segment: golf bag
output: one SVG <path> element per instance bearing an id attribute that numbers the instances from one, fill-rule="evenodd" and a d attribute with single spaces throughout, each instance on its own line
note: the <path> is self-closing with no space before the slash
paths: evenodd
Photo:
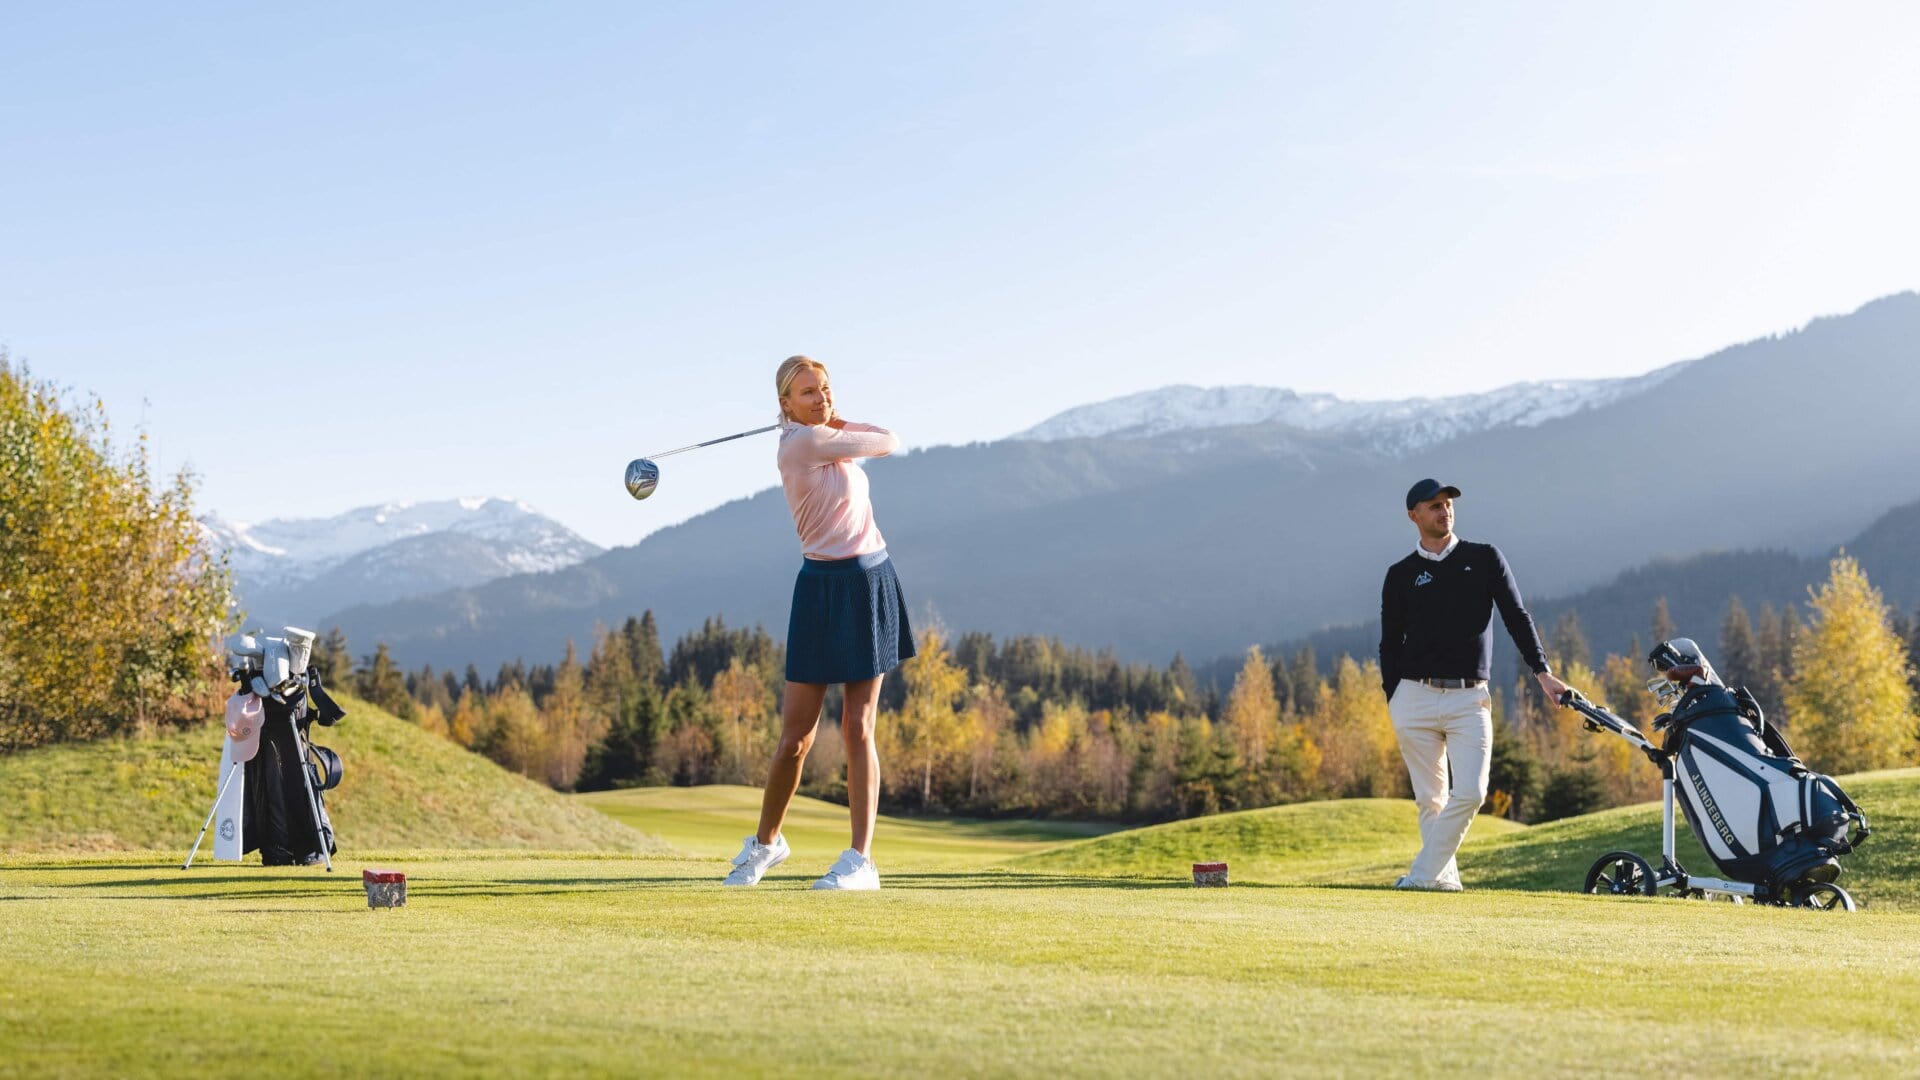
<path id="1" fill-rule="evenodd" d="M 1802 763 L 1747 690 L 1726 688 L 1689 638 L 1657 645 L 1651 658 L 1675 701 L 1672 711 L 1655 721 L 1655 729 L 1666 731 L 1663 748 L 1673 764 L 1674 781 L 1687 822 L 1720 871 L 1730 879 L 1755 885 L 1763 896 L 1779 896 L 1790 886 L 1808 882 L 1832 882 L 1840 874 L 1839 856 L 1849 854 L 1869 833 L 1863 813 L 1831 777 L 1814 772 Z"/>
<path id="2" fill-rule="evenodd" d="M 337 787 L 342 777 L 342 761 L 333 750 L 310 743 L 311 725 L 331 726 L 346 715 L 325 689 L 319 670 L 308 665 L 314 634 L 288 626 L 285 638 L 246 636 L 234 653 L 233 680 L 240 684 L 240 693 L 258 700 L 262 712 L 257 749 L 244 763 L 242 851 L 260 850 L 264 865 L 290 865 L 327 861 L 338 850 L 323 793 Z"/>
<path id="3" fill-rule="evenodd" d="M 343 715 L 327 696 L 316 671 L 308 671 L 307 685 L 292 693 L 263 699 L 265 718 L 258 754 L 245 765 L 247 805 L 244 821 L 244 851 L 260 850 L 264 865 L 294 865 L 320 861 L 338 851 L 323 794 L 338 785 L 342 775 L 341 760 L 333 750 L 310 743 L 309 732 L 315 720 L 329 726 Z"/>

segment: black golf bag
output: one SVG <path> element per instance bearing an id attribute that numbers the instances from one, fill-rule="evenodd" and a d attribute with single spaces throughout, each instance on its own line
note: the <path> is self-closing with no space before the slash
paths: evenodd
<path id="1" fill-rule="evenodd" d="M 334 825 L 326 813 L 326 793 L 340 784 L 340 755 L 307 739 L 315 721 L 330 727 L 347 714 L 327 693 L 318 669 L 307 666 L 307 646 L 311 646 L 311 634 L 288 625 L 292 646 L 280 638 L 243 638 L 232 676 L 244 694 L 256 695 L 263 710 L 258 750 L 246 765 L 246 812 L 242 817 L 242 851 L 258 851 L 264 866 L 281 867 L 326 861 L 340 848 L 334 844 Z"/>
<path id="2" fill-rule="evenodd" d="M 1795 755 L 1778 730 L 1767 722 L 1756 701 L 1744 688 L 1732 690 L 1715 680 L 1693 680 L 1669 714 L 1655 723 L 1667 732 L 1663 748 L 1670 757 L 1684 815 L 1709 856 L 1728 879 L 1758 886 L 1764 896 L 1779 896 L 1786 887 L 1800 882 L 1831 882 L 1840 874 L 1839 856 L 1850 853 L 1868 832 L 1863 814 L 1832 778 L 1809 770 Z"/>
<path id="3" fill-rule="evenodd" d="M 338 851 L 324 801 L 324 792 L 337 786 L 342 776 L 341 760 L 332 750 L 311 744 L 308 734 L 314 721 L 328 727 L 345 715 L 326 692 L 317 670 L 310 669 L 292 688 L 262 698 L 265 713 L 258 753 L 246 765 L 246 811 L 243 817 L 244 851 L 260 850 L 264 865 L 294 865 L 317 862 Z"/>

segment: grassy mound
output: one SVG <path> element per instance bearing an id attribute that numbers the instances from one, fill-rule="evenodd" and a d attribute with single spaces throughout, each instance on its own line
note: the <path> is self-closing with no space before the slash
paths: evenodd
<path id="1" fill-rule="evenodd" d="M 1402 873 L 1419 844 L 1415 811 L 1406 800 L 1343 800 L 1300 804 L 1188 820 L 1123 832 L 1015 859 L 1006 866 L 1017 871 L 1168 880 L 1186 877 L 1192 861 L 1229 861 L 1233 880 L 1259 883 L 1380 885 Z M 1529 827 L 1484 816 L 1477 819 L 1459 858 L 1463 881 L 1468 887 L 1577 892 L 1593 860 L 1612 850 L 1631 850 L 1658 864 L 1661 814 L 1659 804 L 1642 804 Z M 1842 883 L 1863 905 L 1920 910 L 1920 768 L 1845 776 L 1841 783 L 1867 813 L 1875 834 L 1845 861 Z M 1691 871 L 1711 875 L 1717 872 L 1681 819 L 1676 856 Z"/>
<path id="2" fill-rule="evenodd" d="M 644 852 L 665 850 L 662 844 L 537 783 L 361 701 L 341 697 L 349 716 L 334 728 L 313 727 L 315 741 L 337 750 L 344 762 L 343 783 L 326 797 L 343 852 L 401 848 L 462 849 L 497 848 Z M 211 725 L 156 737 L 46 747 L 0 758 L 0 852 L 17 854 L 189 848 L 215 795 L 222 731 Z"/>
<path id="3" fill-rule="evenodd" d="M 876 823 L 873 852 L 883 871 L 984 865 L 1059 844 L 1111 832 L 1118 826 L 1070 822 L 900 818 L 882 815 Z M 658 837 L 680 851 L 718 859 L 732 857 L 757 824 L 761 801 L 761 790 L 727 784 L 690 788 L 639 788 L 580 795 L 577 800 L 627 825 Z M 782 829 L 796 857 L 782 873 L 820 873 L 849 842 L 848 808 L 804 796 L 795 798 Z"/>
<path id="4" fill-rule="evenodd" d="M 1356 867 L 1403 863 L 1418 846 L 1417 817 L 1408 800 L 1353 799 L 1288 805 L 1185 820 L 1128 831 L 1015 860 L 1009 868 L 1022 871 L 1178 880 L 1188 877 L 1193 862 L 1228 861 L 1232 880 L 1289 884 L 1349 881 Z M 1476 833 L 1503 833 L 1522 828 L 1505 820 L 1483 817 L 1473 826 Z"/>

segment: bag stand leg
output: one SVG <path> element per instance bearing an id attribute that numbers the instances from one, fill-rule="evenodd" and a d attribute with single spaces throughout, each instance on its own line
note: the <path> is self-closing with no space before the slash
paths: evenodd
<path id="1" fill-rule="evenodd" d="M 293 728 L 298 764 L 309 809 L 327 872 L 332 873 L 331 857 L 332 841 L 331 829 L 325 824 L 309 768 L 307 743 L 301 736 L 298 724 L 289 715 L 289 723 Z"/>
<path id="2" fill-rule="evenodd" d="M 224 794 L 237 772 L 243 767 L 244 763 L 236 761 L 230 767 L 217 792 L 213 805 L 187 858 L 183 864 L 182 870 L 190 869 L 192 862 L 217 811 Z"/>

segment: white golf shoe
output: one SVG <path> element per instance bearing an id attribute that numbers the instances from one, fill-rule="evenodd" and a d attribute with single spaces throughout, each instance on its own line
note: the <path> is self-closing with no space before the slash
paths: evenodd
<path id="1" fill-rule="evenodd" d="M 812 888 L 818 890 L 872 891 L 880 889 L 880 881 L 877 869 L 871 859 L 850 848 L 844 851 L 827 873 L 813 884 Z"/>
<path id="2" fill-rule="evenodd" d="M 1394 888 L 1399 889 L 1446 892 L 1463 892 L 1462 886 L 1457 882 L 1438 880 L 1417 879 L 1409 875 L 1403 875 L 1395 883 Z"/>
<path id="3" fill-rule="evenodd" d="M 761 844 L 756 837 L 751 835 L 744 839 L 741 852 L 731 860 L 734 867 L 722 884 L 726 886 L 751 886 L 757 884 L 765 874 L 785 861 L 790 854 L 790 849 L 783 835 L 776 835 L 773 844 Z"/>

